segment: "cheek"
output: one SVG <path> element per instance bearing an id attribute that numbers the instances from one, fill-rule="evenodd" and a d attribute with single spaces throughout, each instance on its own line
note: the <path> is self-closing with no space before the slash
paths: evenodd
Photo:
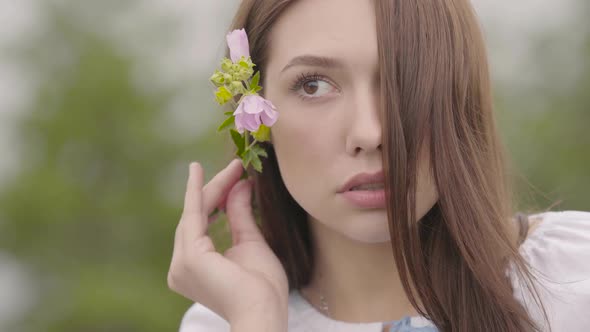
<path id="1" fill-rule="evenodd" d="M 305 209 L 310 212 L 314 209 L 314 205 L 325 199 L 328 193 L 328 182 L 325 175 L 330 168 L 330 161 L 335 160 L 336 147 L 332 146 L 335 133 L 330 131 L 336 130 L 328 126 L 319 118 L 311 118 L 309 110 L 303 110 L 296 113 L 296 110 L 288 111 L 283 111 L 279 116 L 279 119 L 272 129 L 272 140 L 282 178 L 287 188 L 295 200 Z"/>
<path id="2" fill-rule="evenodd" d="M 314 110 L 301 109 L 301 105 L 299 108 L 291 107 L 292 108 L 283 107 L 278 120 L 272 128 L 272 139 L 276 154 L 281 168 L 287 170 L 291 173 L 315 174 L 320 168 L 320 167 L 328 166 L 324 163 L 336 153 L 336 148 L 334 139 L 337 135 L 335 131 L 337 127 L 328 125 L 329 119 L 325 116 L 326 112 L 322 115 L 317 115 L 321 110 L 312 109 Z M 315 176 L 321 176 L 320 173 Z"/>

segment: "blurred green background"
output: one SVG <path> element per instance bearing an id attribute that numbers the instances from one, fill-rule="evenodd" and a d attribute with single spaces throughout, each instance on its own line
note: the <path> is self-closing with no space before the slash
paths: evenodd
<path id="1" fill-rule="evenodd" d="M 0 17 L 5 23 L 0 28 L 0 97 L 1 149 L 4 157 L 0 164 L 0 295 L 0 331 L 177 331 L 182 316 L 192 302 L 168 290 L 166 278 L 172 252 L 174 233 L 181 212 L 189 161 L 198 160 L 206 167 L 206 181 L 231 158 L 231 142 L 214 130 L 222 118 L 207 80 L 223 53 L 225 32 L 238 2 L 184 1 L 171 5 L 147 1 L 24 1 L 14 8 L 16 2 L 1 0 Z M 484 26 L 490 54 L 498 120 L 511 157 L 522 209 L 590 210 L 590 71 L 590 23 L 584 14 L 590 11 L 588 1 L 568 1 L 569 10 L 553 24 L 546 24 L 543 12 L 511 9 L 496 2 L 475 1 Z M 226 219 L 222 218 L 211 230 L 220 251 L 224 251 L 229 242 Z M 28 13 L 22 31 L 12 31 L 15 13 Z M 518 15 L 529 15 L 529 25 L 516 25 L 524 18 Z"/>

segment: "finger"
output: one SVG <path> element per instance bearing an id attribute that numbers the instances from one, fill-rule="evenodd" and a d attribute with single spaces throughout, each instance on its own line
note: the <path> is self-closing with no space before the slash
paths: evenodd
<path id="1" fill-rule="evenodd" d="M 225 203 L 226 198 L 231 188 L 239 179 L 243 171 L 242 162 L 238 159 L 233 159 L 224 169 L 213 177 L 205 186 L 203 190 L 203 202 L 204 214 L 209 215 L 217 206 L 222 208 Z"/>
<path id="2" fill-rule="evenodd" d="M 203 218 L 202 202 L 203 170 L 199 163 L 195 162 L 192 162 L 189 167 L 189 176 L 187 181 L 187 185 L 185 197 L 183 214 L 179 223 L 180 230 L 184 241 L 188 241 L 196 239 L 205 234 L 206 228 L 207 225 L 201 225 L 207 219 Z"/>
<path id="3" fill-rule="evenodd" d="M 236 245 L 243 241 L 264 241 L 261 233 L 256 223 L 252 211 L 251 200 L 252 192 L 251 194 L 252 184 L 250 180 L 241 180 L 234 185 L 227 197 L 227 203 L 226 207 L 229 224 L 231 231 L 233 245 Z"/>

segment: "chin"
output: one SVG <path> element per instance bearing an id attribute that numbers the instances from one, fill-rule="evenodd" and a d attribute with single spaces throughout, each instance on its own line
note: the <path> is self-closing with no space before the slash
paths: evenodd
<path id="1" fill-rule="evenodd" d="M 380 210 L 374 209 L 376 210 L 366 210 L 361 213 L 357 213 L 350 215 L 344 219 L 345 221 L 338 226 L 340 232 L 345 236 L 355 241 L 366 243 L 376 243 L 391 242 L 389 231 L 386 209 Z"/>

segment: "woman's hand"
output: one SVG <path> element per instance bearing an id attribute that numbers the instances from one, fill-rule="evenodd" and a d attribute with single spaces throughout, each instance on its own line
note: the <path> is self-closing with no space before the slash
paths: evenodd
<path id="1" fill-rule="evenodd" d="M 174 249 L 167 279 L 169 288 L 182 295 L 209 308 L 229 322 L 241 320 L 250 313 L 261 313 L 268 310 L 287 316 L 288 283 L 286 274 L 279 260 L 274 254 L 262 236 L 253 216 L 250 202 L 252 185 L 250 180 L 239 180 L 243 170 L 240 160 L 235 159 L 203 187 L 203 169 L 197 162 L 191 163 L 184 204 L 184 209 L 175 233 Z M 217 252 L 211 239 L 207 234 L 208 216 L 216 207 L 223 209 L 224 205 L 229 222 L 233 245 L 223 255 Z"/>

